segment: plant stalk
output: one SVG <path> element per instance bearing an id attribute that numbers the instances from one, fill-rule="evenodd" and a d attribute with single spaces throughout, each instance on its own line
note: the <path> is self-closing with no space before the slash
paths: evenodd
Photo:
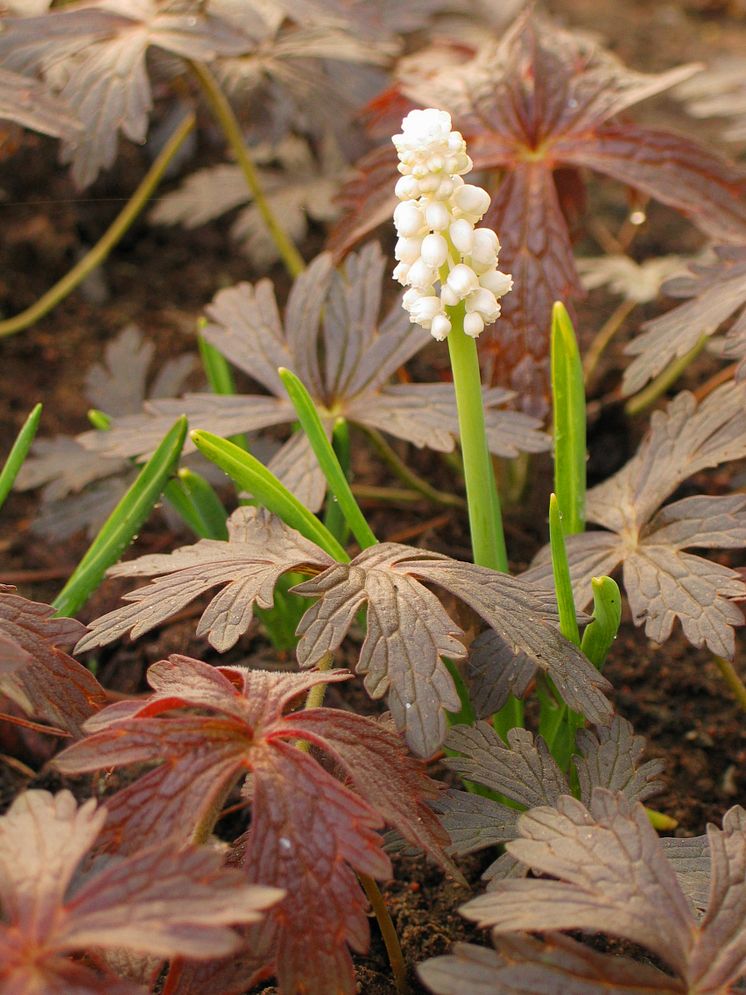
<path id="1" fill-rule="evenodd" d="M 167 168 L 195 125 L 194 113 L 189 113 L 172 135 L 120 213 L 101 238 L 69 272 L 27 309 L 12 317 L 0 322 L 0 338 L 9 336 L 28 327 L 43 317 L 70 294 L 90 273 L 100 265 L 128 230 L 150 199 Z"/>
<path id="2" fill-rule="evenodd" d="M 230 103 L 207 66 L 197 61 L 190 61 L 189 65 L 200 84 L 204 95 L 230 146 L 242 171 L 249 190 L 287 270 L 291 277 L 296 278 L 305 268 L 305 261 L 280 224 L 269 204 L 258 177 L 257 172 L 245 143 L 241 129 Z"/>
<path id="3" fill-rule="evenodd" d="M 746 686 L 734 667 L 732 663 L 724 658 L 714 655 L 713 660 L 736 700 L 742 709 L 746 712 Z"/>
<path id="4" fill-rule="evenodd" d="M 465 334 L 463 329 L 464 307 L 462 303 L 457 307 L 447 309 L 453 325 L 447 339 L 448 343 L 456 396 L 461 446 L 463 456 L 468 510 L 474 563 L 507 573 L 508 561 L 502 524 L 500 505 L 491 457 L 486 438 L 480 368 L 475 340 Z"/>
<path id="5" fill-rule="evenodd" d="M 637 301 L 623 300 L 599 330 L 593 339 L 583 361 L 583 370 L 586 386 L 588 385 L 604 352 L 627 318 L 637 305 Z"/>
<path id="6" fill-rule="evenodd" d="M 359 873 L 358 877 L 364 889 L 376 917 L 389 960 L 393 975 L 396 988 L 398 995 L 410 995 L 411 990 L 407 980 L 406 966 L 396 930 L 380 890 L 375 880 L 367 875 Z"/>
<path id="7" fill-rule="evenodd" d="M 675 359 L 642 390 L 630 398 L 625 405 L 625 413 L 631 416 L 639 414 L 652 405 L 677 379 L 702 350 L 707 342 L 707 336 L 702 335 L 694 347 L 684 355 Z"/>

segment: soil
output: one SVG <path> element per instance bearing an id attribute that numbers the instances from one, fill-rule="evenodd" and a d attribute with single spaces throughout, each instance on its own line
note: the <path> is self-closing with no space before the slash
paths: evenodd
<path id="1" fill-rule="evenodd" d="M 153 228 L 141 220 L 112 254 L 94 283 L 75 293 L 31 329 L 0 343 L 2 386 L 0 394 L 0 453 L 6 451 L 35 400 L 44 400 L 43 434 L 72 434 L 87 428 L 81 390 L 86 369 L 99 358 L 103 347 L 127 322 L 136 321 L 155 345 L 159 359 L 192 349 L 195 323 L 201 309 L 221 286 L 256 277 L 230 240 L 226 223 L 211 224 L 193 232 Z M 654 806 L 677 820 L 680 835 L 696 835 L 746 795 L 746 733 L 742 716 L 707 652 L 696 651 L 678 634 L 659 648 L 625 620 L 605 670 L 614 687 L 616 707 L 648 741 L 648 754 L 665 758 L 665 790 Z M 64 172 L 55 165 L 55 143 L 31 135 L 17 154 L 0 167 L 0 310 L 10 316 L 31 304 L 64 273 L 109 224 L 146 164 L 143 150 L 126 144 L 116 167 L 82 197 L 75 197 Z M 660 70 L 690 60 L 703 60 L 746 48 L 746 12 L 740 0 L 702 0 L 652 4 L 646 0 L 557 0 L 549 6 L 565 22 L 597 32 L 627 62 L 642 70 Z M 396 858 L 396 878 L 384 891 L 409 965 L 447 951 L 453 941 L 477 936 L 456 910 L 471 894 L 420 859 Z M 86 546 L 83 536 L 53 545 L 29 531 L 38 504 L 35 496 L 15 494 L 6 503 L 0 528 L 0 582 L 16 582 L 21 594 L 36 600 L 51 600 Z M 193 634 L 193 620 L 186 619 L 158 630 L 154 637 L 101 654 L 99 677 L 107 687 L 125 694 L 139 691 L 148 664 L 174 651 L 216 659 Z M 402 510 L 370 505 L 373 526 L 381 538 L 410 541 L 468 559 L 468 539 L 462 514 L 421 505 Z M 549 462 L 536 458 L 530 468 L 532 487 L 507 512 L 508 540 L 516 567 L 524 566 L 543 540 Z M 590 438 L 591 474 L 599 478 L 623 465 L 646 421 L 642 417 L 630 430 L 609 398 L 595 406 Z M 58 787 L 61 780 L 45 773 L 38 739 L 9 732 L 0 745 L 0 803 L 8 804 L 14 793 L 29 785 Z M 704 241 L 693 227 L 663 208 L 653 206 L 635 244 L 643 256 L 696 250 Z M 390 995 L 394 990 L 382 945 L 374 925 L 370 955 L 357 960 L 360 993 Z M 590 189 L 594 221 L 616 231 L 628 210 L 623 191 L 607 181 Z M 618 382 L 624 340 L 657 309 L 638 308 L 607 356 L 597 378 L 596 399 L 603 398 Z M 617 301 L 599 290 L 579 308 L 580 337 L 589 338 L 616 306 Z M 643 107 L 643 115 L 661 125 L 693 130 L 678 104 L 660 99 Z M 144 528 L 136 546 L 139 553 L 166 548 L 177 542 L 158 521 Z M 440 462 L 428 453 L 409 453 L 419 471 L 445 490 L 453 483 Z M 355 453 L 356 477 L 364 483 L 390 483 L 384 471 L 359 445 Z M 224 663 L 257 656 L 267 664 L 268 651 L 258 631 L 250 633 Z M 85 608 L 84 621 L 114 606 L 123 588 L 108 582 Z M 328 702 L 369 711 L 376 709 L 359 688 L 353 700 L 335 689 Z M 490 854 L 464 860 L 464 872 L 475 887 Z M 728 470 L 701 479 L 704 487 L 728 490 Z M 715 141 L 718 124 L 696 122 L 698 137 Z M 709 370 L 705 359 L 691 377 L 707 377 Z M 600 252 L 590 234 L 584 251 Z M 282 288 L 288 282 L 278 270 L 272 274 Z"/>

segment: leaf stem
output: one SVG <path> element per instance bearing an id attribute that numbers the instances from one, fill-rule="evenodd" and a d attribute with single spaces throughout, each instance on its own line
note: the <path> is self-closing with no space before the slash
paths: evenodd
<path id="1" fill-rule="evenodd" d="M 410 488 L 433 503 L 450 507 L 465 508 L 465 503 L 459 495 L 447 493 L 436 489 L 425 480 L 409 468 L 378 430 L 365 426 L 359 425 L 367 436 L 379 455 L 397 477 Z"/>
<path id="2" fill-rule="evenodd" d="M 406 966 L 397 933 L 384 899 L 378 886 L 374 879 L 359 872 L 358 877 L 365 891 L 378 923 L 390 963 L 398 995 L 410 995 L 411 990 L 407 980 Z"/>
<path id="3" fill-rule="evenodd" d="M 463 328 L 464 308 L 463 304 L 447 310 L 453 327 L 447 336 L 455 389 L 465 476 L 467 501 L 474 563 L 507 573 L 508 561 L 502 525 L 500 505 L 491 457 L 487 444 L 479 363 L 475 340 L 465 334 Z"/>
<path id="4" fill-rule="evenodd" d="M 190 61 L 189 65 L 200 84 L 204 95 L 230 146 L 240 167 L 258 210 L 275 244 L 285 266 L 291 277 L 296 278 L 305 268 L 305 261 L 282 227 L 269 204 L 258 177 L 257 172 L 245 143 L 241 129 L 230 103 L 207 66 L 197 61 Z"/>
<path id="5" fill-rule="evenodd" d="M 92 271 L 102 263 L 128 230 L 150 199 L 168 166 L 195 125 L 194 113 L 189 113 L 174 132 L 120 213 L 101 238 L 71 270 L 32 305 L 15 316 L 0 322 L 0 338 L 12 335 L 28 327 L 43 317 L 70 294 Z"/>
<path id="6" fill-rule="evenodd" d="M 641 413 L 653 404 L 679 377 L 682 373 L 703 349 L 707 341 L 707 336 L 702 335 L 694 347 L 685 354 L 675 359 L 642 390 L 630 398 L 625 405 L 625 411 L 627 415 L 633 416 Z"/>
<path id="7" fill-rule="evenodd" d="M 742 710 L 746 711 L 746 686 L 734 667 L 732 663 L 724 658 L 714 655 L 712 659 Z"/>
<path id="8" fill-rule="evenodd" d="M 625 299 L 621 302 L 595 335 L 587 351 L 583 361 L 583 370 L 586 386 L 588 385 L 604 352 L 626 319 L 637 306 L 637 302 Z"/>

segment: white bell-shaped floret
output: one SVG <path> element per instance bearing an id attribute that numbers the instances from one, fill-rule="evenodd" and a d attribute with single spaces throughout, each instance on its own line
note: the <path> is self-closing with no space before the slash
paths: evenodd
<path id="1" fill-rule="evenodd" d="M 426 328 L 430 327 L 432 321 L 438 314 L 442 314 L 442 305 L 440 299 L 434 295 L 420 295 L 407 309 L 410 315 L 410 320 Z"/>
<path id="2" fill-rule="evenodd" d="M 469 255 L 473 244 L 474 230 L 472 224 L 465 219 L 459 219 L 451 223 L 449 229 L 449 235 L 452 243 L 458 252 L 462 255 Z"/>
<path id="3" fill-rule="evenodd" d="M 481 287 L 469 295 L 465 301 L 467 314 L 477 312 L 481 315 L 485 323 L 489 324 L 496 320 L 500 310 L 500 307 L 496 300 L 495 295 L 485 288 Z"/>
<path id="4" fill-rule="evenodd" d="M 427 226 L 432 230 L 437 232 L 447 230 L 451 221 L 451 216 L 446 204 L 441 201 L 435 200 L 426 205 L 424 215 Z"/>
<path id="5" fill-rule="evenodd" d="M 472 262 L 485 267 L 494 267 L 497 262 L 499 247 L 499 243 L 496 235 L 491 229 L 485 228 L 479 228 L 474 231 L 474 238 L 471 253 Z"/>
<path id="6" fill-rule="evenodd" d="M 423 239 L 419 237 L 400 238 L 397 241 L 395 248 L 395 260 L 412 264 L 420 257 L 421 248 Z"/>
<path id="7" fill-rule="evenodd" d="M 460 301 L 479 286 L 478 278 L 473 269 L 462 263 L 453 267 L 450 272 L 447 279 L 447 284 Z"/>
<path id="8" fill-rule="evenodd" d="M 443 236 L 439 234 L 434 233 L 426 236 L 422 242 L 421 251 L 421 258 L 424 263 L 436 271 L 445 263 L 448 257 L 448 244 Z"/>
<path id="9" fill-rule="evenodd" d="M 418 181 L 413 175 L 406 175 L 400 177 L 395 186 L 395 194 L 399 200 L 414 200 L 418 198 L 420 194 Z"/>
<path id="10" fill-rule="evenodd" d="M 464 332 L 471 337 L 475 338 L 479 336 L 485 327 L 485 323 L 481 316 L 478 312 L 472 312 L 464 316 Z"/>
<path id="11" fill-rule="evenodd" d="M 401 202 L 396 208 L 394 212 L 394 222 L 397 233 L 400 237 L 410 237 L 418 234 L 425 228 L 425 221 L 423 213 L 415 200 Z"/>
<path id="12" fill-rule="evenodd" d="M 451 330 L 451 323 L 448 317 L 443 313 L 435 316 L 432 320 L 430 328 L 430 332 L 435 339 L 442 342 L 447 336 Z"/>
<path id="13" fill-rule="evenodd" d="M 511 290 L 513 285 L 512 277 L 508 274 L 503 273 L 497 270 L 492 270 L 479 277 L 479 281 L 481 286 L 489 290 L 498 298 Z"/>
<path id="14" fill-rule="evenodd" d="M 409 283 L 408 279 L 408 275 L 411 265 L 411 264 L 404 262 L 399 262 L 393 271 L 392 275 L 394 279 L 404 286 L 408 286 Z"/>
<path id="15" fill-rule="evenodd" d="M 437 278 L 437 272 L 421 258 L 412 264 L 409 270 L 407 281 L 410 286 L 422 289 L 427 289 L 432 287 Z"/>
<path id="16" fill-rule="evenodd" d="M 483 188 L 470 184 L 465 184 L 454 192 L 453 199 L 454 206 L 468 219 L 474 223 L 482 218 L 490 204 L 490 196 Z"/>

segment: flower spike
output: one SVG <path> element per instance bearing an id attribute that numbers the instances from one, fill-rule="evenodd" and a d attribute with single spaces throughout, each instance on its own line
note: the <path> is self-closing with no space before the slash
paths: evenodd
<path id="1" fill-rule="evenodd" d="M 402 301 L 411 321 L 429 330 L 436 340 L 444 340 L 451 330 L 451 318 L 445 310 L 465 302 L 464 332 L 475 338 L 501 314 L 498 299 L 512 288 L 512 277 L 497 270 L 499 242 L 493 230 L 475 227 L 490 205 L 489 193 L 477 186 L 466 184 L 461 177 L 473 168 L 461 133 L 452 129 L 450 115 L 444 111 L 430 108 L 410 112 L 402 121 L 402 132 L 392 138 L 398 153 L 400 178 L 395 187 L 400 202 L 393 215 L 398 237 L 395 255 L 398 262 L 393 277 L 408 288 Z"/>

